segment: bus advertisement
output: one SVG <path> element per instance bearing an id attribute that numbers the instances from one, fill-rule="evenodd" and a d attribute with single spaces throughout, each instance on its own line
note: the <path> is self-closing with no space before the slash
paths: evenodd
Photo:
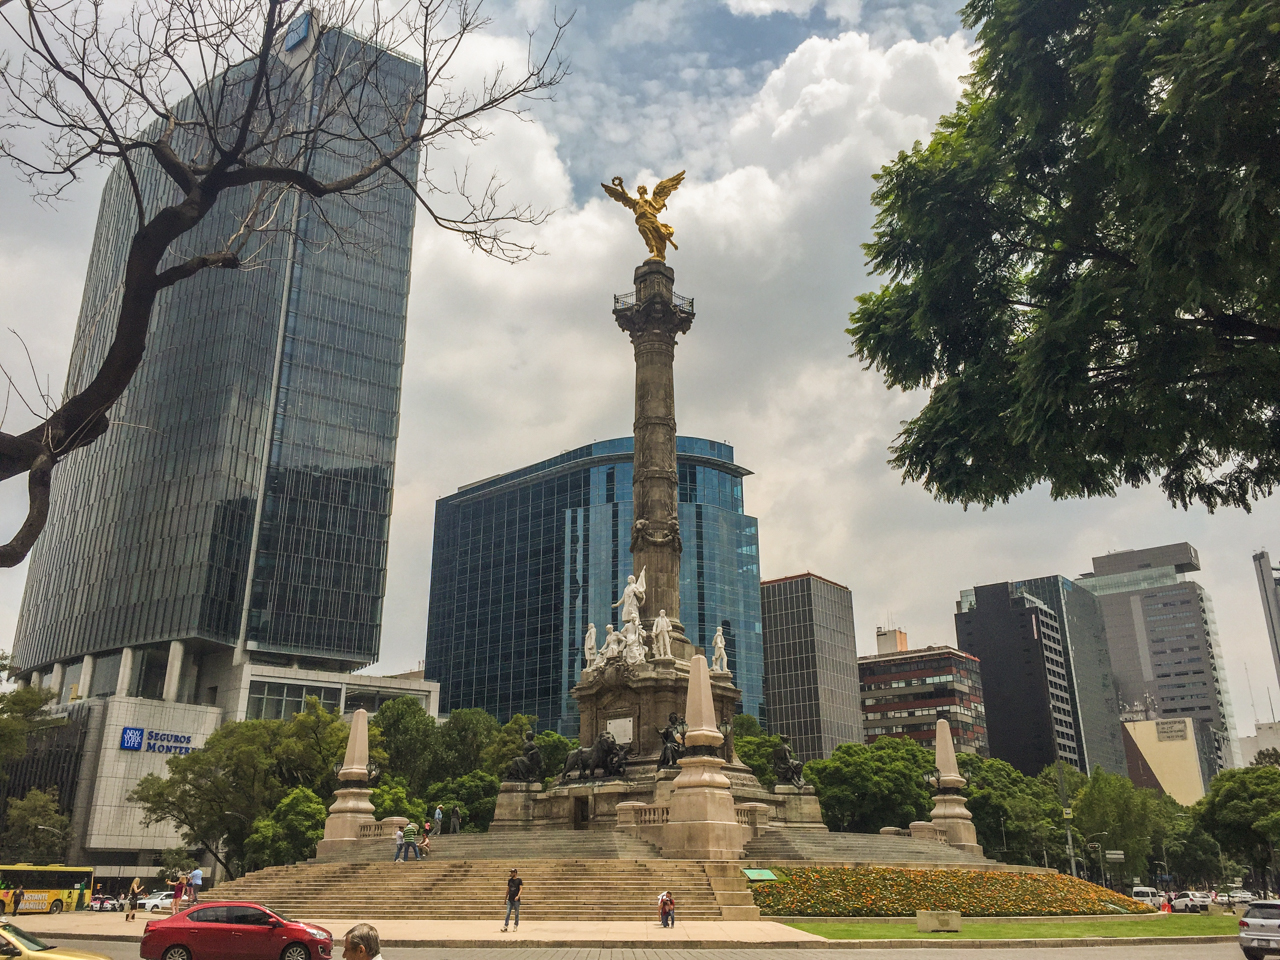
<path id="1" fill-rule="evenodd" d="M 13 914 L 14 893 L 21 887 L 23 894 L 18 906 L 18 913 L 59 913 L 88 907 L 93 891 L 93 869 L 89 867 L 69 867 L 62 865 L 38 866 L 27 864 L 0 865 L 0 903 L 5 914 Z"/>

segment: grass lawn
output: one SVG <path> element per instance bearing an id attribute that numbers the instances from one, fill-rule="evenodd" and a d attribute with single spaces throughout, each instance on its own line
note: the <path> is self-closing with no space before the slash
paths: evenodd
<path id="1" fill-rule="evenodd" d="M 1233 935 L 1238 933 L 1238 918 L 1231 916 L 1219 917 L 1172 915 L 1166 918 L 1061 922 L 1057 921 L 1002 923 L 998 921 L 965 922 L 962 933 L 924 933 L 916 931 L 914 919 L 899 923 L 833 923 L 829 922 L 815 923 L 796 922 L 788 925 L 830 939 L 1038 939 L 1057 938 Z"/>

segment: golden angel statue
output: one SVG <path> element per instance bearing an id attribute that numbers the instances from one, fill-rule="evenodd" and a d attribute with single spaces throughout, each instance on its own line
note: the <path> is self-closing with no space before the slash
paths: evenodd
<path id="1" fill-rule="evenodd" d="M 666 200 L 682 183 L 685 172 L 681 172 L 658 183 L 654 189 L 652 196 L 647 196 L 647 189 L 643 184 L 637 187 L 638 196 L 634 197 L 627 193 L 622 177 L 613 177 L 612 186 L 601 183 L 602 187 L 609 196 L 635 213 L 635 222 L 650 252 L 650 259 L 665 261 L 666 246 L 669 241 L 673 249 L 679 250 L 672 238 L 674 232 L 672 227 L 658 220 L 658 215 L 666 208 Z"/>

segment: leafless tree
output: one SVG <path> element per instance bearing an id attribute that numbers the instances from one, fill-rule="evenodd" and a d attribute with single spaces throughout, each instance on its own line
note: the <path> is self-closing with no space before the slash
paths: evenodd
<path id="1" fill-rule="evenodd" d="M 128 386 L 144 355 L 152 309 L 158 292 L 209 269 L 243 269 L 252 263 L 266 233 L 290 229 L 285 204 L 308 205 L 333 242 L 344 242 L 342 222 L 327 215 L 335 203 L 353 203 L 391 181 L 408 187 L 431 220 L 487 254 L 514 261 L 531 253 L 506 231 L 514 223 L 537 223 L 544 214 L 524 206 L 501 207 L 494 178 L 474 191 L 463 174 L 444 187 L 434 184 L 425 162 L 428 147 L 478 142 L 489 134 L 483 123 L 501 112 L 519 114 L 530 99 L 546 96 L 565 74 L 558 50 L 567 21 L 558 20 L 539 54 L 530 36 L 527 62 L 514 74 L 501 67 L 471 86 L 455 79 L 469 38 L 488 24 L 477 3 L 459 0 L 138 0 L 122 19 L 113 20 L 107 0 L 0 0 L 0 17 L 16 39 L 18 53 L 0 65 L 0 131 L 24 128 L 43 134 L 43 146 L 33 154 L 0 139 L 0 150 L 45 197 L 56 197 L 94 163 L 113 162 L 128 184 L 137 218 L 123 273 L 113 338 L 91 381 L 23 434 L 0 433 L 0 482 L 27 473 L 30 505 L 24 524 L 0 551 L 0 568 L 19 564 L 35 543 L 48 517 L 51 474 L 58 462 L 107 432 L 109 412 Z M 236 198 L 235 228 L 210 249 L 188 250 L 180 242 L 230 194 Z M 354 159 L 337 179 L 319 176 L 313 158 L 323 151 Z M 143 179 L 158 168 L 170 189 L 172 203 L 149 202 Z M 319 36 L 341 37 L 327 55 L 343 61 L 315 70 Z M 304 47 L 294 43 L 302 25 L 310 38 Z M 380 61 L 395 57 L 396 70 L 379 69 Z"/>

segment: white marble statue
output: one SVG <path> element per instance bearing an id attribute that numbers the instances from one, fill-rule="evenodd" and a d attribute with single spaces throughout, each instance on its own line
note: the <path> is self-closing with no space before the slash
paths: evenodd
<path id="1" fill-rule="evenodd" d="M 725 646 L 725 640 L 722 627 L 717 627 L 716 632 L 713 638 L 713 654 L 711 666 L 711 670 L 714 671 L 729 673 Z"/>
<path id="2" fill-rule="evenodd" d="M 653 655 L 655 659 L 672 657 L 670 632 L 671 624 L 664 611 L 660 609 L 658 617 L 654 620 L 652 628 L 652 645 Z"/>
<path id="3" fill-rule="evenodd" d="M 605 643 L 600 653 L 600 659 L 607 660 L 620 655 L 623 639 L 623 635 L 615 631 L 613 624 L 609 624 L 607 630 Z"/>
<path id="4" fill-rule="evenodd" d="M 614 609 L 621 606 L 620 621 L 624 626 L 634 619 L 639 619 L 639 605 L 645 600 L 646 584 L 645 572 L 647 568 L 642 568 L 638 578 L 634 574 L 627 577 L 627 585 L 618 601 L 612 605 Z"/>
<path id="5" fill-rule="evenodd" d="M 626 663 L 633 666 L 643 664 L 646 659 L 646 651 L 644 643 L 645 632 L 637 616 L 628 626 L 623 649 L 623 658 Z"/>
<path id="6" fill-rule="evenodd" d="M 592 669 L 597 654 L 596 641 L 597 632 L 594 623 L 589 623 L 588 627 L 584 640 L 584 657 L 586 669 Z"/>

